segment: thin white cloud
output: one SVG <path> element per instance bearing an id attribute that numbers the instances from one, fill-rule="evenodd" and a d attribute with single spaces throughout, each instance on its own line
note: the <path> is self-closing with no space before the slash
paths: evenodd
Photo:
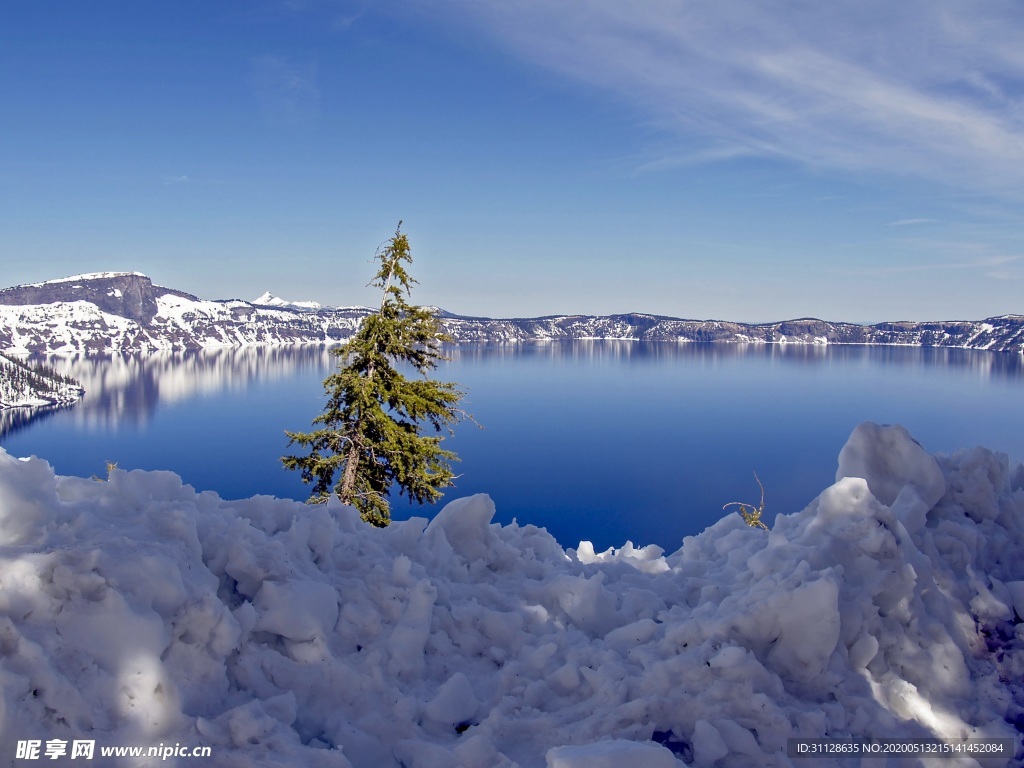
<path id="1" fill-rule="evenodd" d="M 934 223 L 938 220 L 931 218 L 906 218 L 893 221 L 888 223 L 887 226 L 895 227 L 912 226 Z"/>
<path id="2" fill-rule="evenodd" d="M 335 32 L 343 32 L 352 28 L 356 23 L 362 19 L 363 12 L 346 15 L 339 15 L 335 17 L 331 23 L 331 29 Z"/>
<path id="3" fill-rule="evenodd" d="M 1017 95 L 1024 83 L 1024 5 L 1014 0 L 995 0 L 981 4 L 958 0 L 772 0 L 694 0 L 686 2 L 599 0 L 509 0 L 487 4 L 474 0 L 439 0 L 431 5 L 483 29 L 523 58 L 631 101 L 678 134 L 688 148 L 703 140 L 709 160 L 745 153 L 785 158 L 815 167 L 908 174 L 980 190 L 1019 190 L 1024 173 L 1024 113 Z M 652 167 L 673 165 L 673 157 L 647 164 Z M 701 150 L 689 150 L 683 157 L 701 160 Z"/>
<path id="4" fill-rule="evenodd" d="M 340 4 L 334 0 L 282 0 L 281 7 L 290 13 L 319 16 L 324 29 L 334 32 L 343 32 L 349 29 L 364 16 L 369 0 L 360 0 L 356 2 L 349 1 Z"/>
<path id="5" fill-rule="evenodd" d="M 1015 271 L 1011 270 L 997 270 L 984 273 L 986 277 L 996 280 L 1004 281 L 1015 280 L 1024 280 L 1024 271 L 1019 270 Z"/>
<path id="6" fill-rule="evenodd" d="M 636 168 L 636 172 L 640 173 L 663 170 L 671 168 L 685 167 L 723 162 L 743 157 L 749 157 L 755 154 L 753 150 L 737 145 L 708 148 L 692 152 L 664 156 L 654 160 L 644 162 Z"/>
<path id="7" fill-rule="evenodd" d="M 254 58 L 250 62 L 250 84 L 262 114 L 269 124 L 293 127 L 310 123 L 315 120 L 319 113 L 320 93 L 317 84 L 317 68 L 315 63 L 298 61 L 284 56 L 268 55 Z"/>

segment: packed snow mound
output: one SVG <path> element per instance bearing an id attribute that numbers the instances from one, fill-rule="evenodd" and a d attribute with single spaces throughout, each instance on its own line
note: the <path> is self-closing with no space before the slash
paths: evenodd
<path id="1" fill-rule="evenodd" d="M 779 515 L 767 534 L 730 515 L 666 556 L 657 546 L 564 550 L 542 528 L 494 524 L 492 500 L 482 495 L 452 501 L 434 520 L 413 519 L 375 530 L 340 503 L 313 506 L 263 496 L 233 502 L 193 490 L 172 473 L 112 470 L 106 480 L 56 476 L 45 461 L 0 455 L 0 764 L 14 763 L 17 740 L 92 739 L 100 746 L 174 744 L 211 747 L 211 765 L 418 768 L 859 765 L 860 759 L 794 760 L 787 756 L 787 738 L 1009 737 L 1018 753 L 982 765 L 1020 765 L 1024 752 L 1024 468 L 982 448 L 931 458 L 901 428 L 862 425 L 843 450 L 838 481 L 800 513 Z M 941 761 L 943 766 L 978 764 L 965 758 Z M 159 765 L 187 765 L 196 760 L 169 758 Z M 149 765 L 118 757 L 116 765 Z"/>

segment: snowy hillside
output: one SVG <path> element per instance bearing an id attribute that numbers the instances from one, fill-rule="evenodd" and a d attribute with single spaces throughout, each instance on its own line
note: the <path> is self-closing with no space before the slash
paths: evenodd
<path id="1" fill-rule="evenodd" d="M 256 306 L 240 300 L 204 301 L 190 294 L 154 285 L 148 277 L 135 273 L 98 273 L 0 290 L 0 349 L 21 353 L 57 353 L 142 352 L 295 343 L 321 343 L 342 340 L 354 332 L 365 313 L 338 311 L 324 314 L 281 307 Z"/>
<path id="2" fill-rule="evenodd" d="M 83 388 L 78 383 L 47 368 L 36 364 L 32 365 L 0 354 L 0 409 L 19 407 L 42 407 L 73 403 L 80 399 L 84 393 Z"/>
<path id="3" fill-rule="evenodd" d="M 174 744 L 211 747 L 212 766 L 629 768 L 868 765 L 855 758 L 790 759 L 787 738 L 1000 738 L 1013 756 L 898 761 L 899 766 L 1022 765 L 1024 752 L 1024 468 L 981 448 L 933 459 L 899 427 L 859 426 L 839 457 L 838 480 L 802 512 L 779 515 L 771 533 L 749 528 L 733 513 L 668 556 L 654 547 L 564 551 L 540 528 L 491 524 L 493 505 L 485 495 L 453 501 L 432 522 L 415 518 L 378 531 L 341 505 L 313 506 L 265 497 L 230 502 L 184 485 L 174 473 L 113 470 L 106 481 L 56 476 L 44 461 L 0 455 L 0 762 L 8 764 L 18 739 L 91 739 L 101 746 Z M 197 761 L 169 759 L 160 765 L 191 765 Z"/>
<path id="4" fill-rule="evenodd" d="M 772 323 L 756 324 L 711 320 L 692 320 L 637 313 L 607 316 L 588 316 L 584 315 L 507 319 L 470 318 L 444 315 L 444 326 L 458 342 L 519 342 L 536 340 L 589 339 L 629 339 L 673 342 L 812 345 L 843 344 L 897 345 L 1024 352 L 1024 316 L 1010 315 L 978 321 L 883 323 L 870 326 L 813 319 L 800 319 Z"/>

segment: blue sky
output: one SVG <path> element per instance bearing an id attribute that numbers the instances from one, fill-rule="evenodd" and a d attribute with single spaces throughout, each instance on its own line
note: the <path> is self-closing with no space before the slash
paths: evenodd
<path id="1" fill-rule="evenodd" d="M 139 270 L 161 283 L 209 298 L 252 298 L 263 292 L 336 304 L 373 304 L 371 255 L 402 218 L 413 247 L 414 301 L 469 314 L 497 316 L 642 311 L 685 317 L 765 321 L 805 316 L 844 320 L 979 318 L 1024 310 L 1024 6 L 1017 1 L 879 0 L 791 1 L 565 0 L 177 0 L 171 2 L 35 0 L 0 5 L 0 254 L 4 286 L 99 270 Z"/>

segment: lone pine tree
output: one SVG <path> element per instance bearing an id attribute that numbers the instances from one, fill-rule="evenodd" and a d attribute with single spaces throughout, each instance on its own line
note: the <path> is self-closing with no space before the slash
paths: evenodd
<path id="1" fill-rule="evenodd" d="M 404 266 L 412 261 L 408 239 L 398 225 L 394 236 L 374 254 L 380 266 L 371 284 L 383 289 L 379 312 L 368 316 L 347 343 L 331 352 L 340 359 L 339 369 L 323 381 L 328 400 L 324 412 L 312 422 L 323 426 L 311 432 L 286 432 L 291 442 L 311 449 L 308 455 L 282 457 L 285 468 L 301 470 L 303 482 L 314 483 L 310 503 L 326 502 L 333 491 L 342 502 L 353 505 L 367 522 L 382 527 L 390 523 L 389 491 L 393 486 L 419 504 L 436 501 L 455 478 L 450 465 L 458 456 L 441 447 L 443 435 L 422 433 L 428 424 L 436 434 L 462 418 L 458 405 L 464 393 L 453 383 L 432 381 L 428 375 L 444 357 L 439 346 L 448 339 L 434 311 L 406 303 L 413 281 Z M 419 376 L 406 377 L 395 366 L 406 362 Z"/>

